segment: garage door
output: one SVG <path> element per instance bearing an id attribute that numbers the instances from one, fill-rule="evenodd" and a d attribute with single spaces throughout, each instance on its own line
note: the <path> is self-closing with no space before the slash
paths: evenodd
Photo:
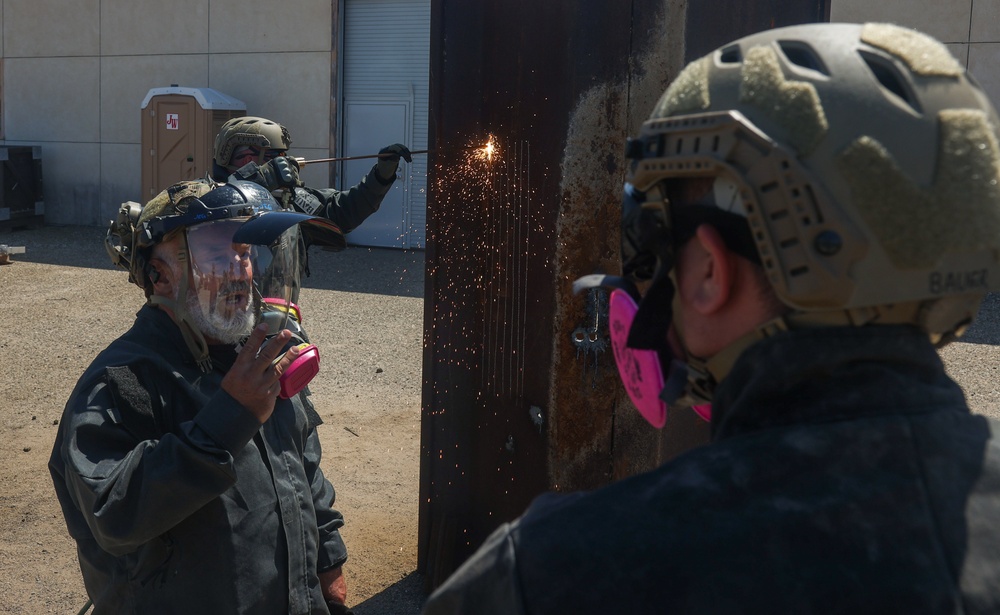
<path id="1" fill-rule="evenodd" d="M 430 39 L 430 0 L 346 0 L 344 5 L 341 101 L 341 150 L 345 156 L 372 154 L 387 144 L 400 142 L 415 150 L 427 149 L 428 73 Z M 404 248 L 422 248 L 425 244 L 427 156 L 417 155 L 412 164 L 401 164 L 400 177 L 386 196 L 379 210 L 349 235 L 349 242 L 358 245 Z M 354 185 L 371 168 L 372 160 L 344 161 L 340 176 L 342 189 Z"/>

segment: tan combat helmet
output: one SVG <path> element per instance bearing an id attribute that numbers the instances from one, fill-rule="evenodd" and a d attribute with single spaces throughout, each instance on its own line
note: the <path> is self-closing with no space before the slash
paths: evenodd
<path id="1" fill-rule="evenodd" d="M 129 272 L 129 281 L 144 289 L 147 297 L 152 294 L 152 287 L 146 268 L 151 247 L 168 237 L 156 236 L 146 230 L 146 223 L 156 218 L 167 216 L 178 216 L 189 199 L 198 199 L 218 186 L 210 182 L 200 181 L 183 181 L 162 191 L 145 205 L 130 201 L 122 204 L 115 220 L 111 221 L 105 240 L 105 248 L 114 265 Z"/>
<path id="2" fill-rule="evenodd" d="M 938 344 L 954 339 L 971 321 L 985 292 L 1000 289 L 1000 156 L 997 114 L 978 85 L 942 44 L 919 32 L 887 24 L 812 24 L 771 30 L 743 38 L 688 65 L 665 92 L 628 152 L 634 161 L 628 181 L 645 197 L 645 207 L 665 207 L 665 182 L 676 178 L 721 177 L 735 188 L 766 274 L 780 300 L 791 308 L 788 325 L 902 323 L 919 325 Z"/>
<path id="3" fill-rule="evenodd" d="M 256 163 L 264 164 L 264 150 L 269 149 L 285 151 L 291 146 L 291 139 L 289 133 L 285 127 L 273 121 L 258 117 L 248 116 L 229 119 L 222 127 L 216 138 L 214 148 L 214 163 L 230 171 L 236 170 L 231 164 L 233 153 L 239 146 L 246 145 L 258 148 L 262 151 Z"/>

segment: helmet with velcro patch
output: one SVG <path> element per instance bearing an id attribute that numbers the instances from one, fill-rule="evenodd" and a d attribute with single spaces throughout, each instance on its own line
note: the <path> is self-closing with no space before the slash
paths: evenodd
<path id="1" fill-rule="evenodd" d="M 765 31 L 737 40 L 688 65 L 667 89 L 627 151 L 632 161 L 627 182 L 646 208 L 666 207 L 670 183 L 696 178 L 721 178 L 733 193 L 728 207 L 745 218 L 759 261 L 778 299 L 790 308 L 794 322 L 810 325 L 914 324 L 927 332 L 935 343 L 945 343 L 966 329 L 986 292 L 1000 289 L 1000 153 L 997 114 L 981 88 L 941 42 L 919 32 L 888 24 L 809 24 Z M 656 246 L 637 249 L 623 236 L 626 273 L 632 269 L 652 278 L 650 263 L 659 259 Z"/>

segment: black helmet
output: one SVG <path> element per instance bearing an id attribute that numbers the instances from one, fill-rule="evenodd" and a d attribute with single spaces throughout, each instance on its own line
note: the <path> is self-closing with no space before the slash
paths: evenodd
<path id="1" fill-rule="evenodd" d="M 151 248 L 181 229 L 208 222 L 226 219 L 247 219 L 261 212 L 280 210 L 280 206 L 266 189 L 250 181 L 234 180 L 222 185 L 199 180 L 180 182 L 162 191 L 143 207 L 132 201 L 123 203 L 115 220 L 111 222 L 106 238 L 105 245 L 114 265 L 129 271 L 129 280 L 144 289 L 148 297 L 153 292 L 146 268 Z"/>

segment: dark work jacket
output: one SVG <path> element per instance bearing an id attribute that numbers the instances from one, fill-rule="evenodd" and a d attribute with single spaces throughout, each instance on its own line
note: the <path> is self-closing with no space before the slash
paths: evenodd
<path id="1" fill-rule="evenodd" d="M 352 231 L 379 209 L 381 203 L 395 181 L 395 176 L 385 183 L 378 175 L 376 164 L 355 186 L 343 191 L 330 188 L 320 189 L 303 186 L 295 187 L 289 194 L 284 188 L 273 193 L 280 203 L 297 211 L 331 220 L 345 233 Z M 230 175 L 229 171 L 216 164 L 204 180 L 217 183 L 225 183 Z M 255 182 L 261 176 L 257 175 L 250 179 Z"/>
<path id="2" fill-rule="evenodd" d="M 300 212 L 329 219 L 345 233 L 352 231 L 377 210 L 396 178 L 392 178 L 388 183 L 383 183 L 377 172 L 377 164 L 369 172 L 358 184 L 345 191 L 333 189 L 318 189 L 306 187 L 295 187 L 289 196 L 287 205 Z M 301 248 L 301 270 L 304 275 L 309 275 L 308 256 L 308 245 L 302 243 Z M 295 284 L 291 290 L 291 301 L 297 304 L 300 292 L 299 284 Z M 284 195 L 277 193 L 279 200 Z"/>
<path id="3" fill-rule="evenodd" d="M 329 219 L 333 222 L 345 233 L 352 231 L 378 209 L 385 195 L 389 190 L 395 178 L 386 183 L 381 182 L 374 165 L 367 175 L 356 185 L 345 191 L 333 189 L 320 189 L 305 187 L 294 188 L 289 200 L 289 205 L 301 212 Z"/>
<path id="4" fill-rule="evenodd" d="M 315 429 L 320 419 L 297 399 L 278 400 L 273 415 L 262 427 L 253 415 L 220 388 L 223 372 L 235 357 L 232 348 L 213 348 L 213 358 L 222 357 L 215 371 L 205 374 L 196 367 L 176 325 L 164 312 L 146 305 L 140 311 L 133 327 L 98 356 L 79 381 L 65 408 L 49 466 L 70 534 L 76 541 L 85 586 L 96 607 L 94 613 L 191 613 L 328 614 L 317 573 L 342 564 L 348 555 L 338 529 L 344 524 L 341 514 L 331 508 L 335 492 L 320 470 L 321 448 Z"/>
<path id="5" fill-rule="evenodd" d="M 541 496 L 520 519 L 504 525 L 428 600 L 424 614 L 737 613 L 955 613 L 1000 613 L 1000 450 L 992 435 L 998 424 L 968 412 L 962 391 L 945 373 L 937 353 L 924 336 L 909 327 L 883 326 L 854 329 L 821 329 L 780 334 L 751 346 L 720 386 L 713 404 L 713 441 L 646 473 L 589 493 Z"/>

